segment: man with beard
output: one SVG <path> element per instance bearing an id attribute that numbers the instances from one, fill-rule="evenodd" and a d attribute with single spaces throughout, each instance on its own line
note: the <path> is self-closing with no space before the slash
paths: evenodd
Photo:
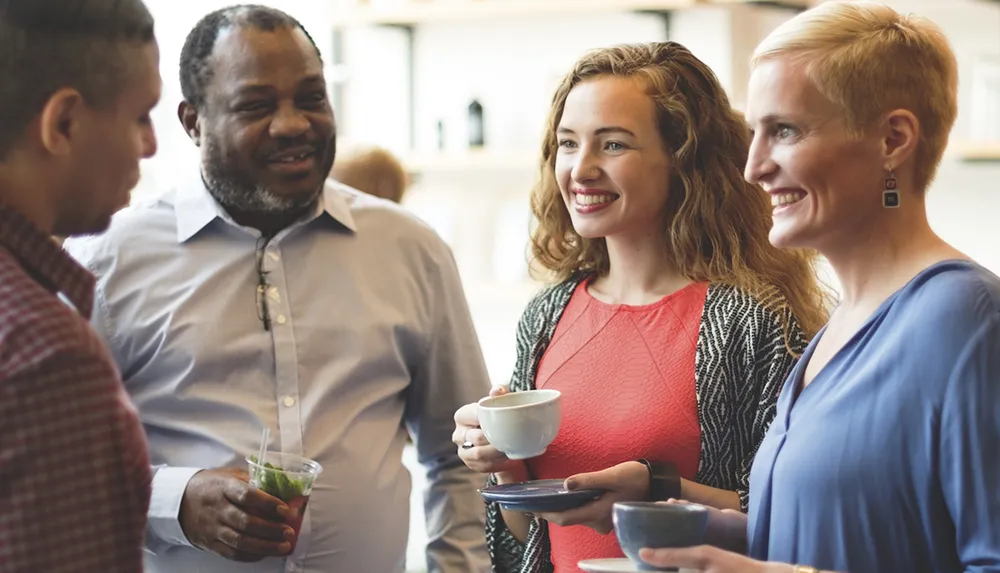
<path id="1" fill-rule="evenodd" d="M 400 459 L 409 429 L 430 483 L 425 499 L 429 533 L 428 566 L 431 571 L 462 573 L 488 569 L 479 479 L 462 465 L 450 441 L 453 411 L 487 392 L 488 379 L 451 253 L 431 229 L 392 204 L 325 180 L 334 160 L 335 127 L 318 50 L 301 24 L 283 12 L 259 6 L 236 6 L 209 14 L 190 32 L 182 52 L 180 121 L 201 153 L 201 165 L 186 185 L 120 212 L 105 236 L 68 241 L 66 248 L 98 274 L 96 327 L 105 336 L 145 426 L 155 475 L 147 535 L 147 569 L 155 573 L 402 572 L 407 539 L 410 478 Z M 263 426 L 271 429 L 269 449 L 311 458 L 323 465 L 293 552 L 285 503 L 249 486 L 244 457 L 257 451 Z"/>

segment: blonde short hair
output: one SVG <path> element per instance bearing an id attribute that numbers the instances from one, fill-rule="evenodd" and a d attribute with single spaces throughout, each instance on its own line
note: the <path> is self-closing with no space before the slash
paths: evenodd
<path id="1" fill-rule="evenodd" d="M 921 193 L 928 187 L 943 156 L 950 132 L 956 119 L 958 79 L 957 61 L 949 42 L 939 27 L 927 19 L 911 15 L 903 15 L 882 3 L 866 2 L 828 2 L 801 13 L 774 30 L 756 49 L 751 62 L 751 68 L 764 60 L 785 59 L 805 64 L 807 74 L 822 94 L 843 108 L 848 130 L 857 137 L 873 126 L 887 113 L 896 109 L 907 109 L 916 116 L 920 124 L 921 136 L 915 155 L 915 184 Z"/>
<path id="2" fill-rule="evenodd" d="M 369 194 L 398 203 L 400 202 L 409 183 L 409 178 L 401 162 L 391 152 L 379 147 L 357 147 L 338 155 L 330 174 L 333 179 Z"/>

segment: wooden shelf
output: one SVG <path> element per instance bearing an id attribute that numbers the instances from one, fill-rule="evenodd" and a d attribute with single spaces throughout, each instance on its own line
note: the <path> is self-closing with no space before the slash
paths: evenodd
<path id="1" fill-rule="evenodd" d="M 948 154 L 962 161 L 975 162 L 1000 161 L 1000 141 L 988 141 L 974 142 L 968 141 L 966 142 L 956 142 L 951 144 L 948 150 Z"/>
<path id="2" fill-rule="evenodd" d="M 495 150 L 484 149 L 454 152 L 424 153 L 417 152 L 404 156 L 403 163 L 407 170 L 413 173 L 494 171 L 499 170 L 533 172 L 538 169 L 540 152 L 525 150 Z"/>

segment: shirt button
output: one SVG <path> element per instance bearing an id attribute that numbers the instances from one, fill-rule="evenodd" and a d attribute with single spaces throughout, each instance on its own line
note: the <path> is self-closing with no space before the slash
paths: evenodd
<path id="1" fill-rule="evenodd" d="M 284 315 L 278 315 L 276 319 L 276 321 L 280 324 L 284 324 L 288 321 Z"/>
<path id="2" fill-rule="evenodd" d="M 294 398 L 290 396 L 286 396 L 283 400 L 283 403 L 286 407 L 290 407 L 294 406 L 295 402 Z"/>

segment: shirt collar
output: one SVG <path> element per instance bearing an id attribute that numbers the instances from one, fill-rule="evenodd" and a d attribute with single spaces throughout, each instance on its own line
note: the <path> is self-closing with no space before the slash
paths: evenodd
<path id="1" fill-rule="evenodd" d="M 341 184 L 328 179 L 325 184 L 322 199 L 323 204 L 322 207 L 324 212 L 336 221 L 352 232 L 357 232 L 357 228 L 351 210 L 351 195 L 345 191 L 345 187 Z"/>
<path id="2" fill-rule="evenodd" d="M 215 220 L 220 219 L 231 225 L 236 225 L 226 212 L 211 195 L 199 173 L 190 183 L 181 187 L 176 197 L 175 208 L 178 242 L 183 243 L 189 240 Z M 340 188 L 338 183 L 326 180 L 317 211 L 312 218 L 325 213 L 352 232 L 356 232 L 356 225 L 352 215 L 348 195 Z"/>
<path id="3" fill-rule="evenodd" d="M 78 263 L 57 244 L 54 239 L 36 227 L 18 212 L 7 206 L 0 204 L 0 244 L 16 257 L 22 266 L 35 280 L 54 293 L 61 293 L 76 309 L 80 314 L 89 319 L 92 313 L 95 282 L 93 275 Z"/>

